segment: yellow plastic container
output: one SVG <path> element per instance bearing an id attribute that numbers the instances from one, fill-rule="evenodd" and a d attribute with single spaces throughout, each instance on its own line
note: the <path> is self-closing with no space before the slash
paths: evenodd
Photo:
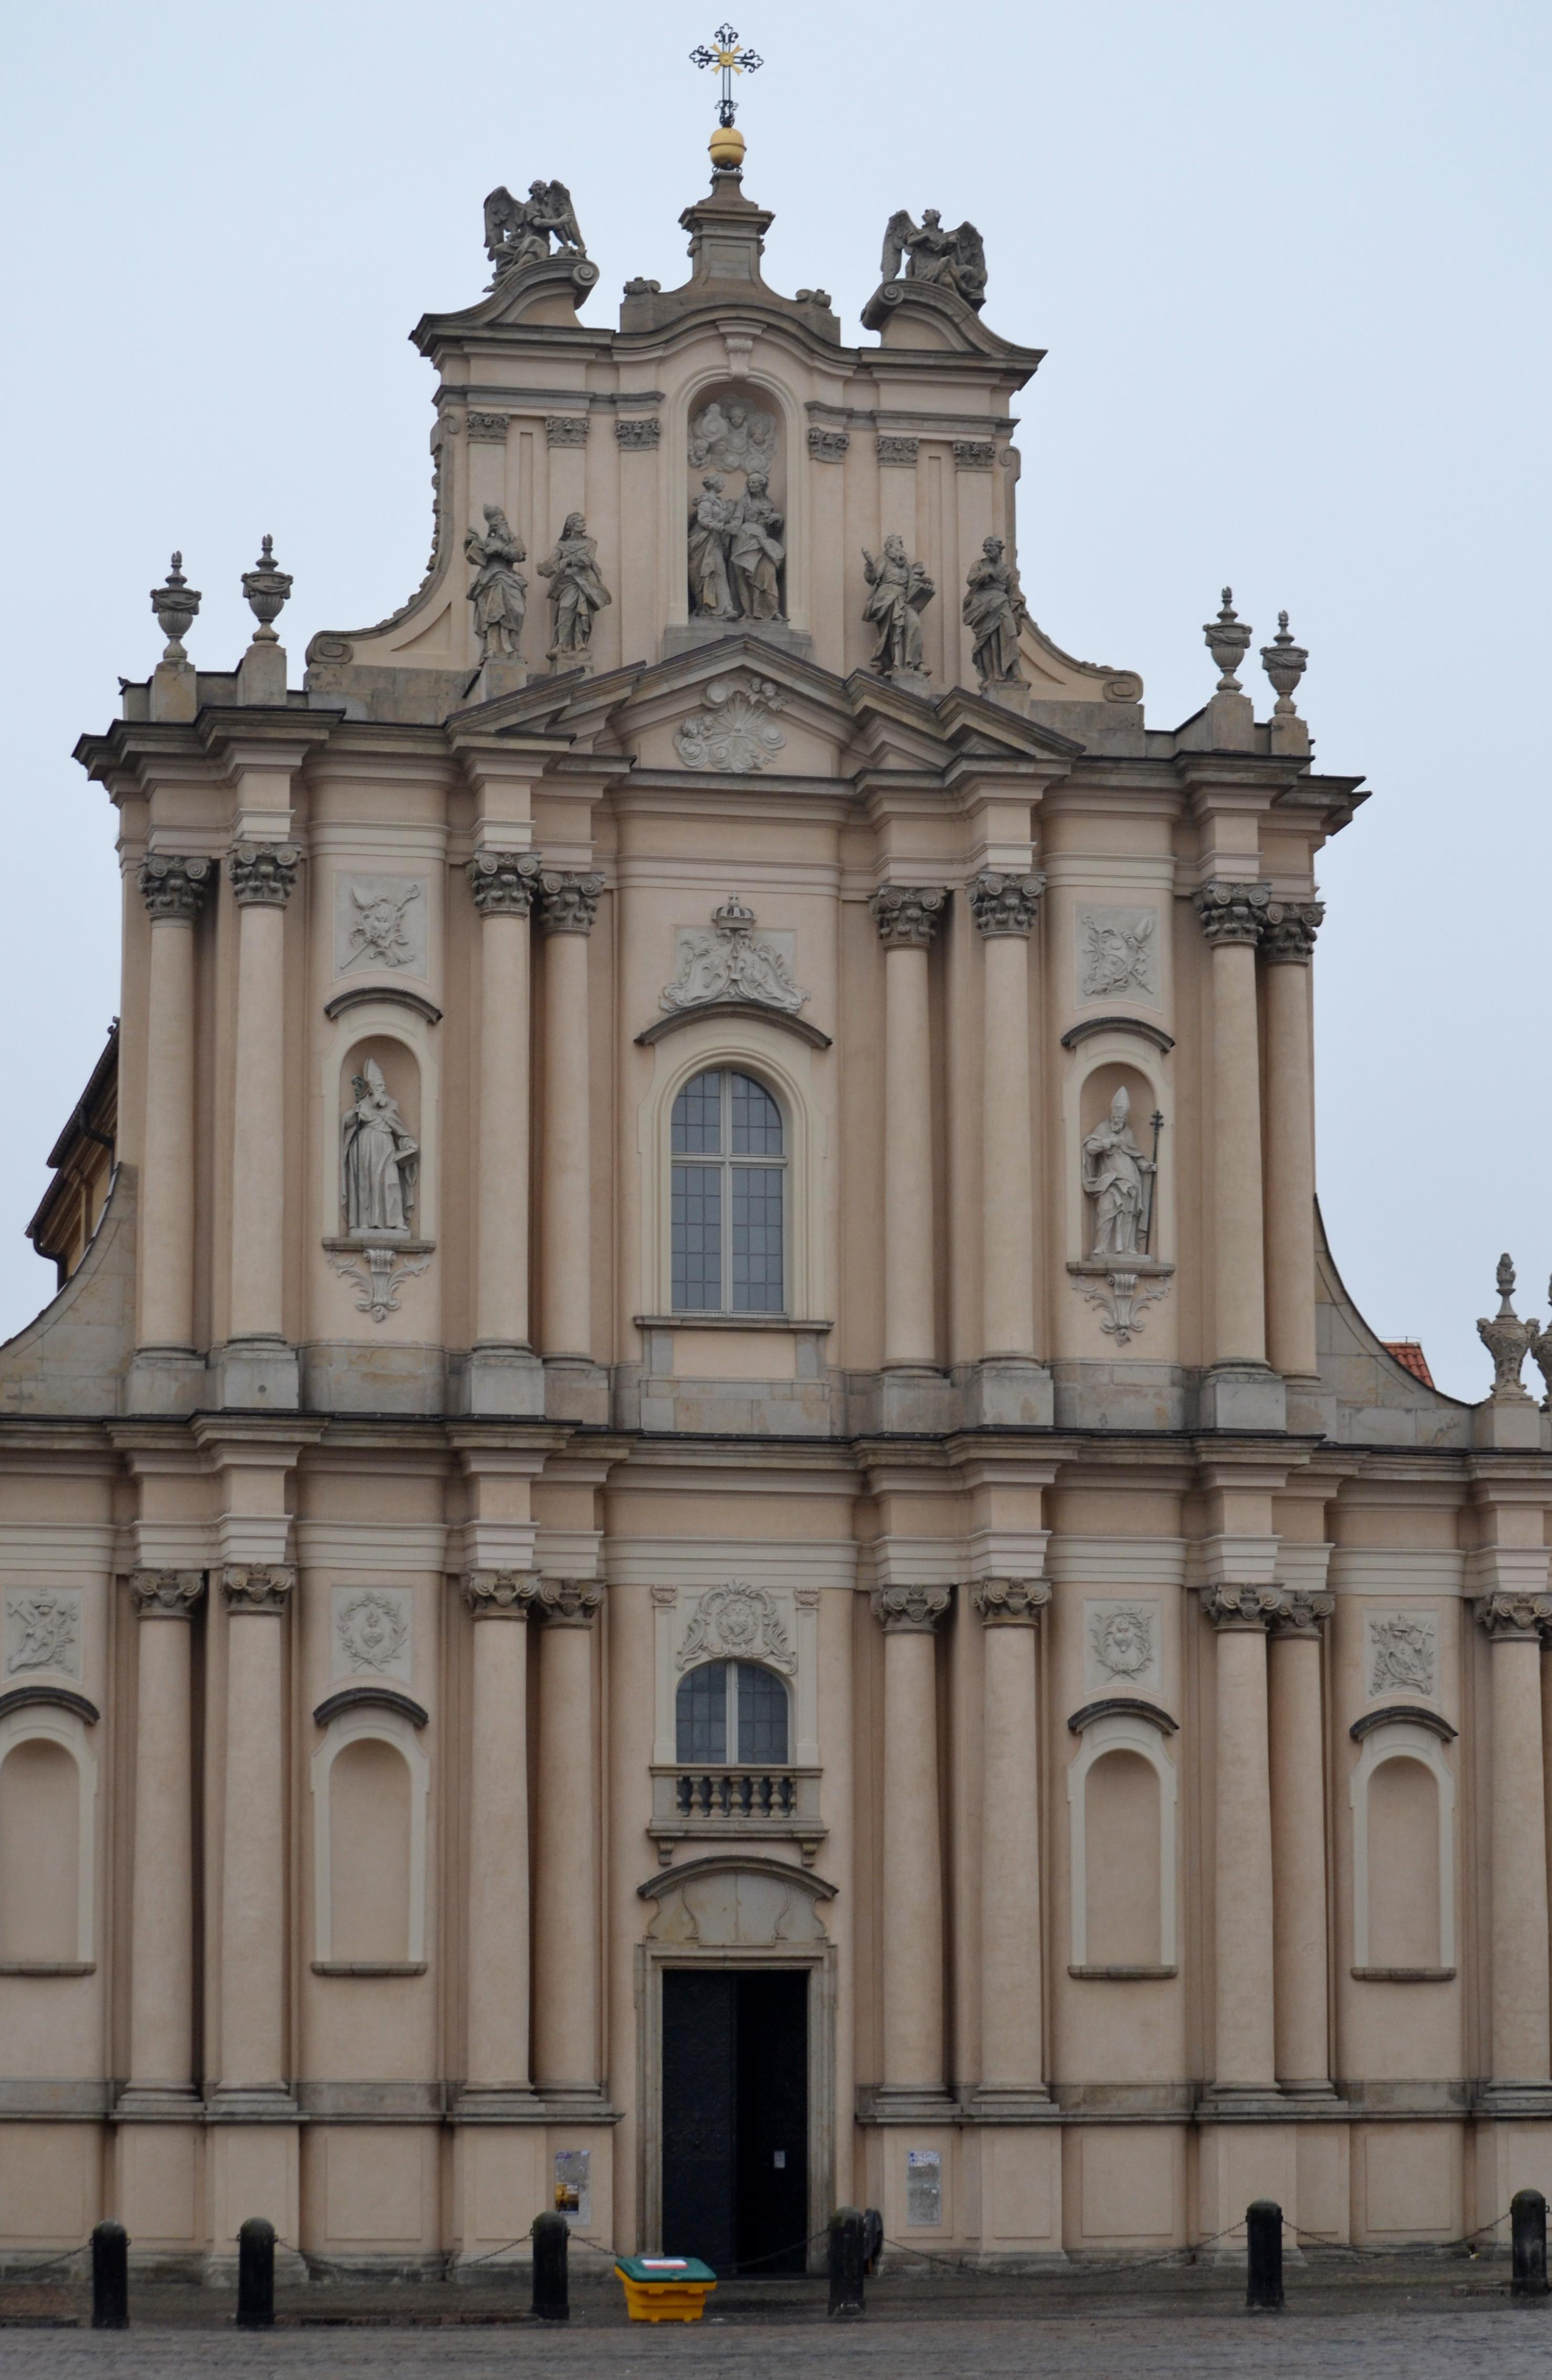
<path id="1" fill-rule="evenodd" d="M 614 2267 L 624 2288 L 627 2313 L 634 2322 L 693 2322 L 702 2319 L 705 2301 L 717 2285 L 717 2277 L 712 2269 L 696 2258 L 635 2257 L 618 2259 Z"/>

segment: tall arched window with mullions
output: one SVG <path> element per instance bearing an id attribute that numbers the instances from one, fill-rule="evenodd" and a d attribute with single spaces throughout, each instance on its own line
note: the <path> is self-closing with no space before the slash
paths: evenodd
<path id="1" fill-rule="evenodd" d="M 785 1308 L 786 1148 L 782 1114 L 773 1096 L 755 1078 L 729 1067 L 697 1074 L 679 1093 L 672 1110 L 672 1300 L 674 1312 L 717 1314 L 778 1314 Z"/>

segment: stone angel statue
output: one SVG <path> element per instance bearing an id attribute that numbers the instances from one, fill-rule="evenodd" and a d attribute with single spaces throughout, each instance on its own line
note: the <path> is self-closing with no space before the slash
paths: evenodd
<path id="1" fill-rule="evenodd" d="M 904 209 L 895 212 L 886 227 L 881 263 L 881 280 L 886 283 L 899 278 L 903 258 L 908 258 L 905 277 L 946 286 L 977 311 L 984 302 L 988 276 L 983 241 L 977 228 L 967 220 L 952 231 L 944 230 L 939 210 L 928 209 L 919 226 Z"/>
<path id="2" fill-rule="evenodd" d="M 568 188 L 558 181 L 534 180 L 526 201 L 518 201 L 503 185 L 487 196 L 484 207 L 486 252 L 495 268 L 495 282 L 548 259 L 552 235 L 561 254 L 587 255 Z"/>

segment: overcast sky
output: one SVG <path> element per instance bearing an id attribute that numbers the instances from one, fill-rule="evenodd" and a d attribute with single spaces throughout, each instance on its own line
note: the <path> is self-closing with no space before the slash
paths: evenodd
<path id="1" fill-rule="evenodd" d="M 983 0 L 982 6 L 763 4 L 736 22 L 767 63 L 741 90 L 748 193 L 777 212 L 766 265 L 775 286 L 827 285 L 853 339 L 892 210 L 933 206 L 984 231 L 993 328 L 1049 353 L 1020 405 L 1022 577 L 1041 625 L 1067 650 L 1142 672 L 1153 725 L 1194 711 L 1214 683 L 1200 631 L 1227 579 L 1261 643 L 1283 605 L 1312 658 L 1301 698 L 1325 769 L 1368 774 L 1374 795 L 1319 864 L 1328 914 L 1316 961 L 1320 1192 L 1337 1258 L 1352 1295 L 1382 1334 L 1421 1336 L 1442 1387 L 1474 1400 L 1492 1378 L 1474 1332 L 1503 1246 L 1521 1265 L 1521 1310 L 1544 1314 L 1552 1256 L 1548 789 L 1548 91 L 1552 10 L 1541 0 L 1315 0 L 1228 10 L 1173 0 Z M 118 1007 L 114 812 L 69 759 L 77 735 L 115 715 L 117 675 L 146 676 L 160 649 L 146 595 L 176 543 L 205 601 L 189 648 L 203 667 L 232 667 L 251 626 L 237 583 L 268 530 L 297 589 L 281 626 L 297 684 L 309 635 L 379 619 L 417 586 L 430 541 L 430 369 L 406 342 L 419 313 L 471 304 L 485 285 L 480 204 L 493 184 L 564 179 L 602 276 L 586 320 L 610 321 L 624 277 L 684 278 L 680 208 L 704 193 L 712 90 L 685 55 L 718 21 L 710 6 L 429 7 L 404 0 L 267 0 L 265 6 L 84 0 L 10 18 L 6 142 L 4 576 L 6 770 L 0 1333 L 21 1327 L 54 1281 L 20 1234 L 48 1179 L 44 1161 Z"/>

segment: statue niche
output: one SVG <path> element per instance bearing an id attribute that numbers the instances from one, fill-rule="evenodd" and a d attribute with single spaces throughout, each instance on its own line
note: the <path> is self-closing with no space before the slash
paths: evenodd
<path id="1" fill-rule="evenodd" d="M 784 476 L 782 470 L 781 426 L 776 417 L 744 393 L 714 392 L 690 420 L 687 452 L 691 492 L 687 540 L 689 610 L 694 620 L 782 624 L 786 621 Z"/>
<path id="2" fill-rule="evenodd" d="M 343 1063 L 340 1155 L 340 1208 L 343 1232 L 350 1237 L 410 1236 L 415 1226 L 420 1151 L 418 1138 L 418 1072 L 412 1053 L 392 1039 L 378 1036 L 353 1048 Z"/>

